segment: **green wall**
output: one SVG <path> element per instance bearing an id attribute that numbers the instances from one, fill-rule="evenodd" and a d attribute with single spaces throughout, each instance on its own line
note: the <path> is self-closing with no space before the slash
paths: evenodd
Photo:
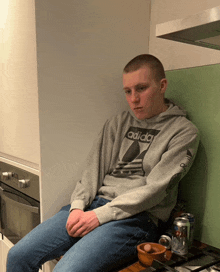
<path id="1" fill-rule="evenodd" d="M 180 199 L 185 200 L 186 202 L 187 211 L 192 213 L 196 216 L 195 238 L 211 245 L 220 248 L 220 64 L 216 65 L 206 66 L 170 71 L 165 72 L 169 83 L 166 95 L 167 98 L 172 99 L 178 104 L 182 105 L 187 110 L 189 119 L 197 126 L 200 131 L 201 137 L 201 141 L 195 161 L 189 172 L 180 183 Z"/>

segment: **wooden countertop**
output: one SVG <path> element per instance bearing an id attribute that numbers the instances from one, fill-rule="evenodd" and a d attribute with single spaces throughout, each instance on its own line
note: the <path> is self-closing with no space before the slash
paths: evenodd
<path id="1" fill-rule="evenodd" d="M 120 272 L 136 272 L 141 271 L 147 268 L 145 267 L 138 261 L 133 264 L 124 269 L 119 271 Z"/>

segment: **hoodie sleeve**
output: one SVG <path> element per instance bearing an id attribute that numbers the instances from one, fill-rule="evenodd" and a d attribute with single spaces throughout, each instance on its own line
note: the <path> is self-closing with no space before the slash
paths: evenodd
<path id="1" fill-rule="evenodd" d="M 171 204 L 171 196 L 176 201 L 177 192 L 178 184 L 181 179 L 188 171 L 192 164 L 196 154 L 199 142 L 199 137 L 197 128 L 192 130 L 184 130 L 172 138 L 166 151 L 162 155 L 160 160 L 147 177 L 141 177 L 146 180 L 142 186 L 126 191 L 125 193 L 118 196 L 110 202 L 105 205 L 94 210 L 101 224 L 113 220 L 117 220 L 129 217 L 143 211 L 150 211 L 153 209 L 157 209 L 158 205 L 162 207 L 165 199 L 169 199 L 166 201 Z"/>
<path id="2" fill-rule="evenodd" d="M 113 142 L 114 142 L 114 132 L 116 125 L 109 126 L 109 121 L 107 121 L 96 139 L 84 165 L 84 169 L 81 180 L 77 182 L 74 190 L 71 196 L 71 206 L 70 211 L 74 209 L 79 209 L 83 210 L 91 204 L 97 193 L 98 189 L 102 186 L 102 182 L 109 168 Z M 109 156 L 105 156 L 105 155 L 107 151 L 108 155 Z M 105 157 L 105 161 L 101 158 Z"/>

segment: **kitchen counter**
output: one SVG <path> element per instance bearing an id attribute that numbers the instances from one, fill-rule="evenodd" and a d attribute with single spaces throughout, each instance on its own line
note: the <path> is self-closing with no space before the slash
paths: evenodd
<path id="1" fill-rule="evenodd" d="M 146 269 L 146 266 L 142 265 L 139 261 L 136 261 L 136 262 L 123 269 L 118 271 L 119 272 L 137 272 L 142 271 Z M 198 241 L 194 241 L 193 246 L 199 249 L 203 249 L 207 247 L 208 245 L 205 244 Z M 169 254 L 168 258 L 171 258 L 172 255 L 171 251 L 167 251 L 167 255 Z"/>

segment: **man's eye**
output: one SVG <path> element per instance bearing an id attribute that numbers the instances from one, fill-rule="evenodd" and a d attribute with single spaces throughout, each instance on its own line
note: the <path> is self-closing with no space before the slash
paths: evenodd
<path id="1" fill-rule="evenodd" d="M 146 86 L 142 86 L 137 89 L 137 90 L 141 92 L 142 91 L 146 90 L 147 87 Z"/>
<path id="2" fill-rule="evenodd" d="M 125 94 L 130 94 L 132 92 L 129 90 L 125 90 Z"/>

